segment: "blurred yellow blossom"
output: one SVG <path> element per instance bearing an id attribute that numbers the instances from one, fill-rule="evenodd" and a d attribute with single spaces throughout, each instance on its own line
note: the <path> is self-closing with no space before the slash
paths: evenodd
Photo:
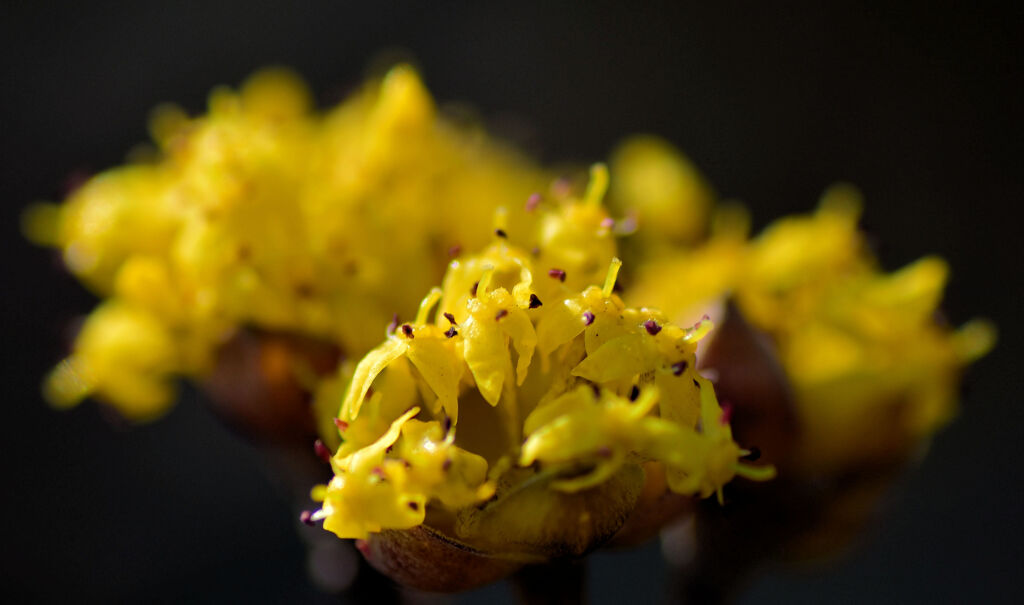
<path id="1" fill-rule="evenodd" d="M 703 313 L 720 311 L 724 300 L 731 298 L 745 318 L 770 337 L 794 392 L 801 432 L 792 460 L 786 462 L 802 472 L 834 473 L 864 464 L 902 459 L 952 417 L 955 410 L 960 370 L 993 345 L 995 330 L 987 321 L 975 320 L 954 331 L 936 317 L 949 268 L 941 259 L 929 256 L 891 274 L 880 269 L 857 226 L 862 203 L 858 192 L 849 185 L 837 185 L 826 191 L 816 213 L 779 219 L 754 238 L 748 240 L 746 212 L 726 203 L 711 211 L 711 227 L 705 240 L 678 247 L 638 268 L 629 299 L 654 304 L 679 321 L 689 321 Z M 660 162 L 677 162 L 676 174 L 690 173 L 690 165 L 669 149 L 662 151 Z M 665 187 L 679 188 L 673 176 L 663 177 Z M 689 212 L 688 202 L 673 202 L 678 212 Z"/>
<path id="2" fill-rule="evenodd" d="M 153 162 L 115 168 L 94 177 L 59 206 L 36 206 L 26 217 L 26 232 L 37 241 L 61 247 L 69 269 L 134 321 L 135 339 L 160 341 L 161 364 L 123 364 L 118 376 L 97 369 L 110 366 L 119 354 L 113 335 L 101 343 L 85 332 L 76 342 L 72 361 L 53 374 L 47 393 L 54 403 L 65 407 L 90 394 L 112 403 L 127 417 L 151 417 L 172 401 L 174 375 L 200 376 L 210 371 L 216 349 L 242 326 L 304 334 L 338 344 L 345 353 L 358 357 L 375 344 L 377 333 L 369 328 L 397 313 L 410 313 L 423 292 L 440 280 L 452 248 L 478 249 L 489 237 L 478 225 L 488 223 L 497 206 L 512 208 L 506 221 L 517 229 L 525 219 L 524 200 L 550 182 L 552 177 L 472 126 L 457 126 L 442 118 L 414 70 L 399 65 L 338 106 L 321 113 L 312 109 L 309 92 L 298 78 L 285 70 L 268 70 L 251 77 L 237 92 L 221 87 L 210 95 L 208 113 L 194 118 L 172 105 L 157 109 L 150 126 L 157 149 Z M 88 326 L 113 321 L 100 317 Z M 403 279 L 393 279 L 399 266 Z"/>

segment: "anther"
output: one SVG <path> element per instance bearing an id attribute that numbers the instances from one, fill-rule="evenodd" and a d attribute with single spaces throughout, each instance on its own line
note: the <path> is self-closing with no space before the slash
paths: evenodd
<path id="1" fill-rule="evenodd" d="M 456 325 L 456 322 L 453 314 L 449 312 L 444 312 L 443 315 L 449 322 L 452 326 Z"/>
<path id="2" fill-rule="evenodd" d="M 526 202 L 525 206 L 526 212 L 531 212 L 536 209 L 541 202 L 542 198 L 541 194 L 535 192 L 529 196 Z"/>
<path id="3" fill-rule="evenodd" d="M 681 361 L 676 363 L 671 366 L 672 371 L 675 376 L 679 376 L 685 371 L 688 366 L 688 361 Z"/>
<path id="4" fill-rule="evenodd" d="M 558 279 L 562 282 L 565 282 L 566 276 L 566 271 L 556 268 L 551 268 L 548 272 L 549 277 L 553 278 Z"/>
<path id="5" fill-rule="evenodd" d="M 400 322 L 398 314 L 394 313 L 391 321 L 387 327 L 387 334 L 393 334 L 396 330 Z"/>
<path id="6" fill-rule="evenodd" d="M 343 432 L 347 430 L 349 426 L 348 422 L 345 421 L 339 418 L 334 418 L 334 423 L 338 430 Z"/>
<path id="7" fill-rule="evenodd" d="M 449 258 L 456 258 L 461 252 L 461 246 L 457 244 L 449 247 L 447 252 Z"/>
<path id="8" fill-rule="evenodd" d="M 452 464 L 452 459 L 450 458 L 446 458 L 443 463 L 441 468 L 445 471 L 447 471 L 451 468 Z"/>
<path id="9" fill-rule="evenodd" d="M 659 333 L 663 328 L 652 319 L 648 319 L 650 320 L 645 321 L 643 325 L 647 332 L 651 335 L 655 335 Z"/>
<path id="10" fill-rule="evenodd" d="M 402 324 L 401 329 L 404 335 L 408 338 L 414 338 L 413 329 L 411 325 L 407 324 Z"/>
<path id="11" fill-rule="evenodd" d="M 508 315 L 508 310 L 504 309 L 500 309 L 497 313 L 495 317 L 495 320 L 500 320 L 506 316 Z"/>
<path id="12" fill-rule="evenodd" d="M 539 307 L 543 304 L 536 294 L 531 294 L 529 301 L 529 308 L 534 309 Z"/>
<path id="13" fill-rule="evenodd" d="M 630 401 L 636 401 L 639 396 L 640 392 L 638 385 L 633 385 L 629 397 Z"/>
<path id="14" fill-rule="evenodd" d="M 312 518 L 312 511 L 305 510 L 300 513 L 299 518 L 300 522 L 308 526 L 313 526 L 314 522 Z"/>
<path id="15" fill-rule="evenodd" d="M 479 281 L 473 283 L 470 289 L 470 293 L 471 297 L 476 297 L 479 284 Z"/>
<path id="16" fill-rule="evenodd" d="M 742 457 L 744 460 L 755 461 L 761 458 L 762 452 L 757 446 L 753 446 L 747 449 L 748 453 Z"/>
<path id="17" fill-rule="evenodd" d="M 595 315 L 590 311 L 584 311 L 583 316 L 584 322 L 586 326 L 590 326 L 595 320 Z"/>
<path id="18" fill-rule="evenodd" d="M 407 505 L 410 509 L 414 511 L 418 511 L 419 510 L 419 506 L 417 502 L 416 502 L 411 501 L 407 503 Z"/>
<path id="19" fill-rule="evenodd" d="M 446 331 L 445 330 L 444 335 L 448 338 L 452 338 L 458 334 L 457 329 L 456 331 L 455 327 L 451 327 Z"/>
<path id="20" fill-rule="evenodd" d="M 452 420 L 450 416 L 445 415 L 442 424 L 443 431 L 445 436 L 447 436 L 451 430 L 452 426 Z"/>
<path id="21" fill-rule="evenodd" d="M 721 407 L 722 411 L 720 419 L 720 423 L 723 425 L 727 425 L 730 423 L 734 408 L 733 404 L 730 402 L 724 402 Z"/>
<path id="22" fill-rule="evenodd" d="M 332 455 L 328 447 L 318 438 L 314 443 L 314 452 L 322 461 L 330 463 Z"/>
<path id="23" fill-rule="evenodd" d="M 597 451 L 597 455 L 603 458 L 610 458 L 612 455 L 612 449 L 608 446 L 600 446 Z"/>
<path id="24" fill-rule="evenodd" d="M 611 217 L 607 217 L 602 220 L 600 224 L 602 228 L 610 229 L 614 226 L 615 222 Z"/>
<path id="25" fill-rule="evenodd" d="M 495 229 L 494 233 L 497 236 L 504 239 L 507 239 L 507 233 L 502 229 Z"/>

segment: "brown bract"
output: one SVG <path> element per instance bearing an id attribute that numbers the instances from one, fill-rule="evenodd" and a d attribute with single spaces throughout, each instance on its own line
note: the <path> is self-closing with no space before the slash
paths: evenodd
<path id="1" fill-rule="evenodd" d="M 523 563 L 493 556 L 462 543 L 426 526 L 422 525 L 406 530 L 386 530 L 373 535 L 366 541 L 360 544 L 360 550 L 368 562 L 379 571 L 402 585 L 430 592 L 457 592 L 479 587 L 507 576 L 520 567 Z"/>
<path id="2" fill-rule="evenodd" d="M 338 348 L 322 341 L 300 336 L 245 329 L 240 331 L 219 349 L 215 369 L 202 385 L 212 408 L 224 421 L 246 438 L 260 443 L 311 445 L 316 437 L 315 425 L 308 386 L 303 384 L 302 377 L 322 376 L 334 370 L 340 357 Z"/>
<path id="3" fill-rule="evenodd" d="M 732 405 L 731 425 L 736 442 L 743 448 L 758 448 L 765 462 L 778 465 L 784 465 L 799 437 L 799 428 L 791 389 L 774 347 L 768 337 L 749 324 L 734 303 L 726 304 L 724 319 L 717 323 L 704 354 L 697 360 L 700 369 L 713 369 L 716 373 L 715 390 L 723 406 Z"/>

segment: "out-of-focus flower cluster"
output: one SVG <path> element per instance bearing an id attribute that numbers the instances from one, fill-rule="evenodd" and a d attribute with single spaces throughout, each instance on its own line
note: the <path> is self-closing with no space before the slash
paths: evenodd
<path id="1" fill-rule="evenodd" d="M 414 70 L 400 66 L 328 112 L 314 112 L 305 85 L 286 71 L 268 71 L 255 75 L 237 92 L 222 88 L 211 93 L 208 114 L 192 118 L 173 106 L 158 108 L 150 124 L 156 148 L 154 159 L 109 170 L 91 179 L 59 207 L 37 206 L 28 221 L 36 238 L 62 248 L 68 268 L 106 300 L 86 321 L 69 358 L 47 380 L 47 397 L 57 405 L 68 406 L 93 394 L 133 419 L 159 415 L 172 402 L 174 375 L 200 376 L 212 370 L 216 349 L 244 324 L 307 335 L 337 343 L 346 354 L 359 356 L 377 343 L 379 328 L 394 312 L 409 313 L 425 292 L 440 279 L 453 247 L 475 249 L 487 241 L 486 225 L 499 205 L 512 209 L 509 221 L 517 225 L 525 197 L 550 183 L 551 177 L 511 150 L 485 137 L 482 130 L 443 121 Z"/>
<path id="2" fill-rule="evenodd" d="M 862 201 L 849 185 L 829 188 L 815 213 L 781 219 L 751 238 L 746 209 L 716 200 L 710 187 L 682 154 L 654 136 L 630 139 L 580 187 L 535 165 L 476 129 L 445 121 L 411 68 L 399 66 L 326 113 L 313 111 L 305 88 L 288 72 L 268 71 L 251 78 L 238 92 L 215 90 L 205 116 L 190 118 L 176 108 L 162 108 L 152 120 L 156 157 L 95 176 L 60 206 L 38 206 L 27 215 L 30 235 L 62 249 L 68 267 L 106 300 L 85 321 L 70 356 L 47 379 L 47 397 L 61 407 L 95 395 L 134 419 L 153 417 L 170 403 L 175 376 L 203 377 L 223 371 L 223 350 L 246 328 L 297 336 L 333 346 L 345 357 L 333 372 L 313 371 L 294 343 L 278 364 L 308 392 L 334 478 L 313 491 L 320 508 L 307 516 L 343 538 L 359 538 L 370 561 L 402 581 L 435 589 L 461 587 L 508 573 L 518 564 L 583 553 L 612 537 L 643 538 L 682 510 L 680 498 L 718 496 L 735 476 L 769 480 L 775 467 L 749 463 L 759 452 L 730 422 L 770 426 L 773 414 L 795 427 L 747 434 L 785 445 L 766 456 L 785 477 L 833 477 L 873 465 L 900 465 L 954 414 L 961 369 L 992 347 L 995 329 L 981 320 L 953 330 L 937 314 L 948 271 L 943 260 L 929 256 L 893 273 L 882 271 L 857 226 Z M 461 567 L 487 561 L 479 575 L 454 579 L 407 557 L 412 551 Z M 753 347 L 778 376 L 736 390 L 733 377 L 747 375 Z M 750 340 L 729 345 L 727 332 L 711 329 L 729 316 L 749 328 Z M 773 383 L 781 395 L 770 407 L 756 407 Z M 716 389 L 738 399 L 719 403 Z"/>

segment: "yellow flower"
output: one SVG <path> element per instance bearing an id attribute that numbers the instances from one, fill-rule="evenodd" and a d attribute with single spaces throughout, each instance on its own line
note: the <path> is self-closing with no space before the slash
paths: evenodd
<path id="1" fill-rule="evenodd" d="M 656 310 L 627 307 L 613 291 L 620 265 L 601 202 L 606 174 L 599 165 L 583 200 L 568 199 L 555 209 L 540 210 L 536 239 L 499 228 L 493 242 L 480 253 L 453 259 L 441 286 L 427 294 L 413 322 L 392 325 L 385 341 L 365 356 L 356 367 L 337 416 L 342 442 L 333 459 L 334 479 L 313 494 L 324 505 L 312 516 L 340 537 L 365 539 L 384 530 L 413 528 L 424 522 L 469 547 L 522 561 L 562 553 L 581 554 L 621 527 L 639 495 L 645 461 L 661 462 L 671 491 L 704 497 L 717 493 L 737 474 L 759 479 L 770 478 L 773 469 L 750 467 L 739 460 L 747 453 L 733 441 L 726 415 L 715 399 L 713 386 L 696 372 L 694 351 L 711 327 L 709 320 L 687 329 L 672 325 Z M 579 531 L 559 525 L 567 508 L 591 525 Z M 608 267 L 603 286 L 598 287 L 586 269 L 598 262 Z M 516 240 L 541 242 L 532 254 L 516 245 Z M 552 258 L 569 263 L 576 271 L 548 265 Z M 576 499 L 576 494 L 590 494 L 592 502 Z"/>
<path id="2" fill-rule="evenodd" d="M 793 390 L 802 432 L 790 465 L 802 472 L 835 473 L 860 465 L 903 458 L 954 415 L 960 370 L 993 346 L 994 328 L 986 321 L 973 321 L 954 331 L 935 319 L 948 270 L 943 260 L 929 256 L 891 274 L 881 270 L 857 228 L 861 205 L 859 193 L 847 184 L 828 189 L 815 213 L 779 219 L 751 241 L 746 238 L 748 220 L 743 211 L 724 204 L 714 211 L 710 235 L 702 242 L 676 249 L 639 267 L 630 300 L 651 301 L 679 321 L 690 321 L 701 314 L 720 311 L 724 299 L 732 297 L 739 312 L 770 337 Z M 676 174 L 691 168 L 669 150 L 662 150 L 661 162 L 677 162 Z M 673 208 L 686 212 L 688 204 L 676 200 Z M 626 163 L 624 170 L 640 170 Z"/>
<path id="3" fill-rule="evenodd" d="M 359 357 L 376 344 L 378 334 L 367 327 L 386 322 L 393 312 L 411 313 L 422 293 L 441 278 L 453 247 L 480 248 L 489 238 L 478 226 L 488 222 L 497 206 L 511 208 L 506 219 L 509 230 L 521 230 L 532 220 L 522 203 L 552 177 L 474 127 L 453 125 L 441 117 L 414 70 L 399 65 L 336 107 L 323 113 L 312 111 L 309 92 L 292 73 L 269 69 L 250 78 L 238 92 L 219 87 L 210 96 L 208 113 L 194 118 L 171 106 L 158 108 L 150 125 L 156 147 L 151 162 L 115 168 L 94 177 L 60 206 L 39 206 L 29 211 L 25 231 L 37 241 L 62 248 L 68 267 L 99 294 L 160 333 L 168 362 L 142 371 L 137 364 L 123 364 L 120 377 L 94 371 L 73 390 L 53 383 L 46 390 L 63 406 L 90 395 L 109 401 L 129 417 L 153 416 L 170 403 L 170 389 L 133 390 L 114 383 L 120 380 L 170 382 L 177 375 L 200 377 L 212 371 L 216 352 L 241 326 L 301 334 L 337 344 L 349 356 Z M 112 367 L 117 355 L 111 347 L 98 347 L 83 335 L 76 341 L 73 367 Z M 394 279 L 395 267 L 403 267 L 403 279 Z"/>

